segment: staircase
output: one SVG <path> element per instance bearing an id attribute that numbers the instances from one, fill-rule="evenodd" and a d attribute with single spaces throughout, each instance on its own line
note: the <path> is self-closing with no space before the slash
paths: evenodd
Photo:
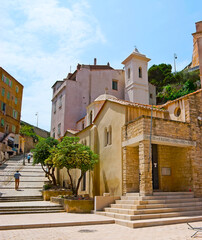
<path id="1" fill-rule="evenodd" d="M 145 196 L 143 197 L 139 196 L 139 193 L 127 193 L 126 196 L 122 196 L 120 200 L 116 200 L 116 204 L 111 204 L 111 207 L 105 208 L 103 212 L 97 212 L 97 214 L 115 218 L 115 223 L 133 228 L 142 227 L 163 225 L 196 221 L 202 221 L 202 199 L 198 198 L 194 198 L 194 194 L 191 192 L 154 192 L 152 196 Z"/>
<path id="2" fill-rule="evenodd" d="M 46 180 L 45 175 L 40 165 L 33 166 L 32 163 L 28 163 L 26 159 L 24 166 L 23 164 L 23 155 L 19 156 L 15 156 L 10 159 L 0 166 L 0 215 L 9 214 L 20 214 L 43 213 L 56 213 L 65 211 L 61 205 L 43 200 L 41 191 Z M 15 189 L 15 183 L 13 175 L 17 169 L 21 173 L 19 189 L 17 192 Z"/>

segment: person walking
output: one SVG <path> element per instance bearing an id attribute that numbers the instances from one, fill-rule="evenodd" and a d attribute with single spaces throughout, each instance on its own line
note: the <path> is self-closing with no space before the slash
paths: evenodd
<path id="1" fill-rule="evenodd" d="M 28 159 L 28 163 L 30 163 L 31 156 L 28 154 L 27 159 Z"/>
<path id="2" fill-rule="evenodd" d="M 15 183 L 15 190 L 18 190 L 19 186 L 20 177 L 21 175 L 18 170 L 17 170 L 15 174 L 14 173 Z"/>

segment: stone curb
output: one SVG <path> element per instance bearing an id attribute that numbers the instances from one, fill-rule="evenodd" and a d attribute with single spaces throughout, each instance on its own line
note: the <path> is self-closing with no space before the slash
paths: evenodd
<path id="1" fill-rule="evenodd" d="M 109 224 L 114 224 L 115 222 L 115 220 L 97 220 L 99 221 L 94 221 L 76 222 L 67 222 L 53 223 L 49 223 L 31 224 L 14 225 L 10 225 L 0 226 L 0 230 L 7 230 L 20 229 L 24 229 L 41 228 L 59 227 L 77 226 L 88 225 L 92 225 Z"/>

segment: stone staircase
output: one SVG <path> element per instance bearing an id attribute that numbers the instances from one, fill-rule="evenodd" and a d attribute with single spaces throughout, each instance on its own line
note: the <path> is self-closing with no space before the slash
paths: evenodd
<path id="1" fill-rule="evenodd" d="M 97 214 L 115 218 L 115 223 L 133 228 L 141 227 L 162 225 L 180 223 L 196 221 L 202 221 L 202 199 L 198 198 L 194 198 L 194 194 L 191 192 L 154 192 L 152 196 L 139 196 L 139 193 L 127 193 L 126 196 L 122 196 L 120 200 L 116 200 L 116 204 L 111 204 L 111 207 L 105 208 L 103 212 L 97 212 Z"/>
<path id="2" fill-rule="evenodd" d="M 42 189 L 45 181 L 47 180 L 43 171 L 40 165 L 33 166 L 32 163 L 28 163 L 26 159 L 24 166 L 23 164 L 23 155 L 19 156 L 15 156 L 10 159 L 4 163 L 0 167 L 0 215 L 9 214 L 20 214 L 43 213 L 56 213 L 65 211 L 62 205 L 54 203 L 43 201 L 42 194 Z M 19 189 L 17 192 L 15 189 L 15 183 L 13 175 L 17 169 L 21 173 Z"/>

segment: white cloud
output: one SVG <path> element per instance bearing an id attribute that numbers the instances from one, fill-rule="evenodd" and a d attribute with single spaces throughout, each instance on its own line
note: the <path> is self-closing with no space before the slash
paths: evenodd
<path id="1" fill-rule="evenodd" d="M 0 29 L 1 33 L 0 44 L 0 65 L 24 85 L 24 91 L 22 113 L 22 119 L 36 125 L 36 120 L 35 113 L 39 111 L 39 127 L 45 128 L 49 130 L 50 125 L 51 97 L 52 92 L 51 87 L 56 80 L 66 77 L 70 65 L 75 66 L 78 61 L 79 55 L 82 51 L 90 45 L 98 42 L 103 43 L 106 41 L 96 19 L 91 12 L 90 6 L 85 0 L 73 1 L 68 1 L 69 7 L 64 7 L 60 5 L 61 0 L 37 0 L 33 1 L 27 0 L 9 0 L 1 2 L 0 15 Z"/>

